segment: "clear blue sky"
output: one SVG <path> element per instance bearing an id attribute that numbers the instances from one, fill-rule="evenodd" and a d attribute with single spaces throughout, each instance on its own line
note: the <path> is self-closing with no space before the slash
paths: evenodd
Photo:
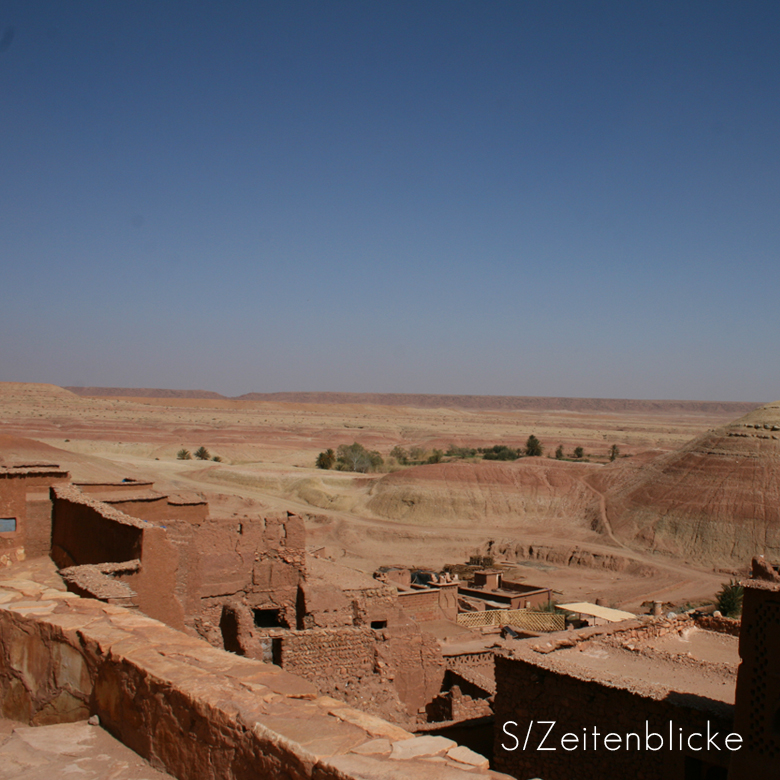
<path id="1" fill-rule="evenodd" d="M 780 2 L 500 2 L 496 1 L 324 2 L 61 2 L 4 0 L 0 13 L 0 380 L 139 387 L 203 388 L 231 395 L 253 391 L 322 390 L 758 400 L 780 398 Z"/>

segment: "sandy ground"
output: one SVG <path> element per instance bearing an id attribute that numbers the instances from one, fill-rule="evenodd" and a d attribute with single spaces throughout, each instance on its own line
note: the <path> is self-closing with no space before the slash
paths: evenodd
<path id="1" fill-rule="evenodd" d="M 590 465 L 560 463 L 577 491 L 577 469 L 599 469 L 613 443 L 623 454 L 641 459 L 643 450 L 673 448 L 731 419 L 732 414 L 667 411 L 624 412 L 510 411 L 417 408 L 353 404 L 316 404 L 163 398 L 84 398 L 53 386 L 0 383 L 0 457 L 7 462 L 57 462 L 70 470 L 75 480 L 108 480 L 128 476 L 154 480 L 161 490 L 198 492 L 208 497 L 214 514 L 258 514 L 271 509 L 301 513 L 307 525 L 308 545 L 321 555 L 370 574 L 378 565 L 399 564 L 438 568 L 445 563 L 460 563 L 492 541 L 533 543 L 559 549 L 576 547 L 606 556 L 617 555 L 635 564 L 616 571 L 545 560 L 520 562 L 519 574 L 532 583 L 553 587 L 559 600 L 602 600 L 609 605 L 638 610 L 642 603 L 656 598 L 676 606 L 712 598 L 728 574 L 690 565 L 685 561 L 634 552 L 568 518 L 565 503 L 558 505 L 553 517 L 544 515 L 545 496 L 537 491 L 525 512 L 511 484 L 481 483 L 477 493 L 460 483 L 433 493 L 424 518 L 383 516 L 373 509 L 385 476 L 320 471 L 312 467 L 319 451 L 355 441 L 386 456 L 395 445 L 424 447 L 522 445 L 532 432 L 550 453 L 561 443 L 567 453 L 579 445 L 594 457 Z M 435 512 L 443 496 L 460 490 L 472 507 L 469 515 L 441 516 Z M 193 451 L 202 445 L 223 459 L 223 463 L 176 460 L 176 452 L 183 447 Z M 542 482 L 555 495 L 556 484 L 545 467 Z"/>

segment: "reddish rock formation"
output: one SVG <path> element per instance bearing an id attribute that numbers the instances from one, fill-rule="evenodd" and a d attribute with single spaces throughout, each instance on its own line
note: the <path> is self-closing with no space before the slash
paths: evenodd
<path id="1" fill-rule="evenodd" d="M 658 456 L 637 469 L 606 469 L 592 482 L 603 486 L 611 475 L 614 485 L 607 486 L 605 507 L 607 525 L 618 539 L 631 545 L 666 552 L 676 556 L 707 562 L 741 562 L 763 552 L 771 559 L 780 558 L 780 401 L 762 407 L 727 425 L 696 438 L 678 451 Z"/>

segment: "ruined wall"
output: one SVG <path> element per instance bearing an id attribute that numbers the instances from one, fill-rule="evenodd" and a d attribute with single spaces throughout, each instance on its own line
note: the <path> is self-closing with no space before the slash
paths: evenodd
<path id="1" fill-rule="evenodd" d="M 445 693 L 439 694 L 425 709 L 429 722 L 473 720 L 480 718 L 489 718 L 493 716 L 493 710 L 489 701 L 481 696 L 473 696 L 464 692 L 462 685 L 454 685 Z"/>
<path id="2" fill-rule="evenodd" d="M 219 627 L 223 604 L 237 602 L 254 609 L 279 609 L 280 626 L 297 627 L 297 609 L 298 587 L 305 577 L 305 529 L 300 517 L 288 513 L 261 518 L 239 518 L 235 520 L 207 520 L 199 526 L 194 536 L 200 568 L 199 578 L 201 603 L 199 632 L 216 646 L 221 646 Z"/>
<path id="3" fill-rule="evenodd" d="M 179 629 L 184 629 L 185 604 L 180 597 L 179 553 L 177 547 L 168 538 L 166 530 L 125 514 L 85 495 L 72 486 L 52 487 L 53 507 L 52 534 L 52 558 L 60 568 L 110 562 L 123 562 L 139 559 L 142 565 L 135 571 L 118 573 L 116 578 L 125 583 L 135 592 L 137 605 L 146 614 Z"/>
<path id="4" fill-rule="evenodd" d="M 315 684 L 320 691 L 397 720 L 406 721 L 435 697 L 441 689 L 445 668 L 438 643 L 433 636 L 424 632 L 398 609 L 387 628 L 376 631 L 364 626 L 295 630 L 259 628 L 253 624 L 250 610 L 244 605 L 234 603 L 223 608 L 221 627 L 225 650 L 275 663 Z"/>
<path id="5" fill-rule="evenodd" d="M 0 712 L 5 717 L 36 724 L 76 721 L 96 713 L 103 727 L 154 765 L 182 780 L 248 780 L 253 777 L 286 780 L 397 780 L 402 776 L 424 780 L 473 780 L 499 777 L 482 766 L 487 762 L 446 739 L 417 738 L 400 728 L 317 693 L 313 686 L 297 677 L 257 661 L 238 658 L 144 616 L 26 581 L 21 591 L 13 580 L 0 583 Z"/>
<path id="6" fill-rule="evenodd" d="M 52 517 L 52 558 L 61 568 L 76 565 L 118 562 L 141 558 L 141 552 L 144 522 L 126 515 L 81 494 L 77 489 L 70 487 L 54 487 L 52 491 L 53 508 Z"/>
<path id="7" fill-rule="evenodd" d="M 600 780 L 606 777 L 633 778 L 637 780 L 686 780 L 705 776 L 699 761 L 718 767 L 726 767 L 731 754 L 724 749 L 696 752 L 678 749 L 657 751 L 605 750 L 567 752 L 561 748 L 560 737 L 566 732 L 581 735 L 597 727 L 601 735 L 610 732 L 621 734 L 636 732 L 644 739 L 647 720 L 655 732 L 672 720 L 676 736 L 678 727 L 683 728 L 683 738 L 694 732 L 706 732 L 708 719 L 712 729 L 722 735 L 732 731 L 733 707 L 689 694 L 673 694 L 657 699 L 620 688 L 541 667 L 523 660 L 497 656 L 495 660 L 498 686 L 494 704 L 495 720 L 495 768 L 519 778 L 542 777 L 546 780 Z M 537 747 L 542 734 L 535 734 L 527 750 L 522 750 L 524 736 L 531 721 L 554 721 L 559 725 L 557 751 L 539 751 Z M 515 721 L 519 726 L 509 728 L 520 739 L 520 746 L 513 752 L 504 748 L 515 746 L 514 740 L 502 731 L 506 721 Z"/>
<path id="8" fill-rule="evenodd" d="M 314 583 L 304 582 L 299 585 L 298 600 L 298 627 L 303 629 L 344 627 L 354 625 L 356 609 L 353 603 L 342 590 L 332 583 Z"/>
<path id="9" fill-rule="evenodd" d="M 439 644 L 432 635 L 420 630 L 413 621 L 407 618 L 405 623 L 400 616 L 395 620 L 391 621 L 386 629 L 378 632 L 377 651 L 377 664 L 381 672 L 386 675 L 391 674 L 394 686 L 400 699 L 405 704 L 410 715 L 422 710 L 441 690 L 445 667 Z"/>
<path id="10" fill-rule="evenodd" d="M 739 636 L 741 629 L 741 620 L 722 616 L 718 617 L 707 615 L 694 617 L 695 624 L 703 629 L 733 636 Z"/>

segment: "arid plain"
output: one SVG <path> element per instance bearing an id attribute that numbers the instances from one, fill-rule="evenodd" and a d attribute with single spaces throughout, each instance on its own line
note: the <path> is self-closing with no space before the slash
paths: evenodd
<path id="1" fill-rule="evenodd" d="M 86 395 L 50 385 L 0 383 L 0 463 L 55 462 L 70 470 L 75 481 L 115 480 L 127 477 L 152 480 L 164 491 L 204 494 L 214 515 L 268 509 L 295 511 L 305 519 L 309 547 L 346 566 L 367 572 L 392 564 L 437 568 L 481 552 L 512 563 L 528 582 L 555 588 L 559 601 L 602 599 L 608 605 L 639 611 L 644 602 L 661 599 L 671 608 L 712 598 L 723 582 L 739 570 L 738 559 L 721 559 L 672 550 L 650 549 L 612 531 L 605 492 L 612 483 L 630 483 L 636 473 L 685 447 L 688 442 L 731 423 L 758 406 L 744 403 L 593 401 L 585 399 L 528 399 L 525 403 L 492 398 L 437 396 L 355 396 L 316 394 L 230 399 L 145 391 L 124 391 L 120 394 Z M 391 472 L 363 474 L 315 469 L 318 452 L 356 441 L 386 457 L 395 446 L 423 448 L 523 446 L 531 433 L 540 438 L 545 456 L 509 462 L 461 461 L 402 468 Z M 223 461 L 177 460 L 177 451 L 202 446 Z M 582 447 L 589 459 L 578 461 L 548 457 L 561 444 L 567 458 L 576 446 Z M 607 453 L 615 443 L 621 456 L 611 464 Z"/>

